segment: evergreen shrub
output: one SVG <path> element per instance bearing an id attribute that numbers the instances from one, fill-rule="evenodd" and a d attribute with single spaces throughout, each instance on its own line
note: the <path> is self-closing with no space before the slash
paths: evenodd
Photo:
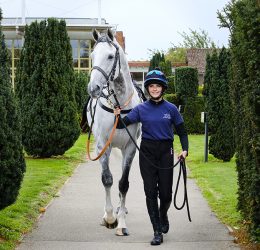
<path id="1" fill-rule="evenodd" d="M 175 77 L 173 76 L 169 76 L 167 77 L 168 83 L 168 87 L 165 93 L 168 94 L 174 94 L 175 92 Z"/>
<path id="2" fill-rule="evenodd" d="M 231 73 L 232 77 L 231 84 L 231 95 L 233 112 L 235 136 L 236 153 L 236 159 L 238 175 L 238 208 L 242 214 L 253 240 L 260 242 L 260 81 L 260 45 L 259 41 L 260 27 L 260 5 L 258 0 L 241 0 L 239 1 L 233 1 L 226 5 L 223 12 L 219 14 L 221 25 L 228 28 L 231 32 L 230 48 L 231 50 Z"/>
<path id="3" fill-rule="evenodd" d="M 164 99 L 172 103 L 178 108 L 180 104 L 180 100 L 176 94 L 164 94 Z"/>
<path id="4" fill-rule="evenodd" d="M 190 67 L 177 67 L 175 71 L 175 79 L 176 91 L 177 95 L 184 99 L 190 97 L 196 97 L 198 94 L 198 70 L 194 68 Z"/>
<path id="5" fill-rule="evenodd" d="M 211 135 L 209 142 L 209 152 L 217 158 L 226 161 L 230 161 L 233 156 L 235 152 L 234 142 L 233 121 L 230 93 L 230 83 L 229 74 L 231 61 L 230 60 L 230 54 L 228 50 L 224 48 L 218 53 L 215 49 L 210 57 L 209 55 L 206 62 L 210 65 L 206 67 L 205 82 L 207 87 L 207 91 L 205 91 L 206 97 L 206 104 L 208 115 L 208 124 Z"/>
<path id="6" fill-rule="evenodd" d="M 0 81 L 0 210 L 14 203 L 18 195 L 21 184 L 26 167 L 21 140 L 21 126 L 17 103 L 13 91 L 10 75 L 10 57 L 5 42 L 1 27 L 2 13 L 0 8 L 0 76 L 1 74 Z"/>
<path id="7" fill-rule="evenodd" d="M 89 78 L 88 74 L 84 73 L 80 71 L 81 72 L 75 72 L 75 98 L 77 106 L 77 111 L 80 116 L 81 116 L 84 106 L 85 105 L 88 98 L 87 85 L 88 87 Z"/>
<path id="8" fill-rule="evenodd" d="M 37 157 L 50 157 L 54 155 L 61 155 L 72 146 L 77 139 L 80 133 L 75 97 L 75 82 L 70 41 L 66 28 L 66 24 L 64 20 L 59 21 L 51 17 L 48 21 L 34 22 L 25 28 L 25 38 L 24 45 L 17 70 L 16 81 L 16 93 L 19 99 L 19 105 L 21 110 L 22 124 L 22 139 L 25 150 L 30 155 Z"/>
<path id="9" fill-rule="evenodd" d="M 187 130 L 188 134 L 203 134 L 204 132 L 204 123 L 201 123 L 201 112 L 205 112 L 204 97 L 198 96 L 196 97 L 195 97 L 187 99 L 186 103 L 184 106 L 183 118 L 184 118 L 186 130 Z"/>
<path id="10" fill-rule="evenodd" d="M 205 111 L 204 102 L 204 98 L 205 97 L 199 96 L 192 98 L 187 99 L 185 106 L 179 97 L 175 94 L 164 94 L 164 99 L 172 103 L 179 109 L 181 104 L 183 108 L 182 107 L 181 113 L 183 116 L 185 124 L 186 129 L 189 134 L 203 134 L 204 132 L 204 126 L 202 122 L 201 124 L 201 112 Z"/>

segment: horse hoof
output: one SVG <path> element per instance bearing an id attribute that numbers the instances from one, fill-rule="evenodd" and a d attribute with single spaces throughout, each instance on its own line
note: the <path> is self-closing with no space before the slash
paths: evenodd
<path id="1" fill-rule="evenodd" d="M 102 226 L 104 226 L 109 229 L 113 229 L 117 227 L 118 223 L 117 219 L 112 223 L 108 223 L 104 218 L 101 223 Z"/>
<path id="2" fill-rule="evenodd" d="M 128 236 L 129 234 L 129 232 L 127 228 L 117 228 L 116 233 L 117 236 Z"/>
<path id="3" fill-rule="evenodd" d="M 117 215 L 119 213 L 120 207 L 117 207 L 116 212 Z M 125 213 L 128 214 L 128 210 L 129 209 L 125 208 Z"/>

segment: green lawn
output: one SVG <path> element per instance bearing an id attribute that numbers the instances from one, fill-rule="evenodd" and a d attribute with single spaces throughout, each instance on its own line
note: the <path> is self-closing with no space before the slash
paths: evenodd
<path id="1" fill-rule="evenodd" d="M 235 160 L 234 158 L 229 162 L 224 162 L 215 158 L 209 154 L 208 158 L 208 162 L 204 163 L 204 135 L 189 135 L 189 155 L 186 161 L 189 169 L 190 170 L 189 177 L 196 179 L 196 182 L 200 188 L 204 196 L 207 200 L 210 206 L 217 216 L 223 223 L 232 227 L 239 228 L 241 224 L 241 219 L 240 214 L 236 211 L 237 199 L 237 191 L 238 187 L 237 182 L 237 176 Z M 174 141 L 175 151 L 180 152 L 180 146 L 178 136 L 175 143 Z"/>
<path id="2" fill-rule="evenodd" d="M 73 172 L 76 166 L 85 159 L 86 159 L 85 154 L 86 135 L 82 135 L 71 149 L 66 152 L 63 156 L 43 159 L 38 159 L 26 157 L 26 162 L 27 168 L 19 195 L 16 203 L 0 211 L 0 249 L 14 249 L 15 245 L 21 238 L 23 234 L 29 232 L 40 214 L 40 209 L 45 207 L 50 202 L 52 198 L 56 196 L 57 192 L 64 183 Z"/>

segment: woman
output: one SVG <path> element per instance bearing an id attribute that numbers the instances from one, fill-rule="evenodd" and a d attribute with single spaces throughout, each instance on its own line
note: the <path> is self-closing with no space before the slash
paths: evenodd
<path id="1" fill-rule="evenodd" d="M 123 121 L 118 124 L 117 128 L 124 128 L 123 122 L 127 126 L 133 123 L 142 122 L 142 138 L 140 148 L 139 158 L 140 170 L 144 185 L 144 189 L 146 197 L 146 203 L 148 212 L 154 231 L 154 236 L 150 245 L 160 245 L 163 241 L 163 237 L 162 233 L 167 233 L 169 229 L 169 223 L 167 213 L 171 203 L 172 199 L 173 171 L 173 141 L 174 137 L 173 130 L 173 125 L 179 135 L 182 147 L 182 152 L 177 156 L 181 159 L 185 159 L 188 154 L 188 137 L 184 126 L 184 122 L 182 117 L 175 105 L 163 99 L 163 95 L 168 85 L 165 75 L 159 70 L 151 70 L 145 77 L 144 85 L 150 97 L 149 100 L 135 107 L 128 115 L 123 118 Z M 115 115 L 120 114 L 120 109 L 114 110 Z M 158 207 L 158 196 L 160 201 L 160 207 Z"/>

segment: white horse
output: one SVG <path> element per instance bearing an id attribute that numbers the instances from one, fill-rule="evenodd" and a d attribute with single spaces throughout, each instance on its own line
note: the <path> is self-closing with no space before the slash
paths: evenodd
<path id="1" fill-rule="evenodd" d="M 89 103 L 87 109 L 87 118 L 90 125 L 94 119 L 92 131 L 95 138 L 96 146 L 96 153 L 99 154 L 102 150 L 107 141 L 113 127 L 115 120 L 115 116 L 113 113 L 113 105 L 119 103 L 122 108 L 122 116 L 141 102 L 141 101 L 135 88 L 132 81 L 127 60 L 123 51 L 109 29 L 105 34 L 101 34 L 94 29 L 93 36 L 96 42 L 94 49 L 91 55 L 93 68 L 90 77 L 90 81 L 88 85 L 88 92 L 92 99 Z M 99 160 L 102 167 L 102 180 L 105 190 L 106 197 L 105 202 L 105 211 L 102 224 L 109 228 L 115 228 L 117 225 L 116 234 L 123 236 L 129 234 L 126 224 L 126 215 L 127 211 L 125 205 L 125 200 L 129 185 L 128 179 L 131 166 L 136 151 L 136 147 L 130 138 L 125 129 L 116 129 L 116 131 L 110 145 Z M 111 187 L 113 183 L 113 177 L 109 168 L 109 159 L 112 147 L 116 147 L 120 149 L 122 153 L 122 175 L 119 184 L 119 190 L 120 204 L 118 210 L 115 211 L 111 201 Z M 140 124 L 131 124 L 128 128 L 133 138 L 137 140 L 140 134 Z"/>

